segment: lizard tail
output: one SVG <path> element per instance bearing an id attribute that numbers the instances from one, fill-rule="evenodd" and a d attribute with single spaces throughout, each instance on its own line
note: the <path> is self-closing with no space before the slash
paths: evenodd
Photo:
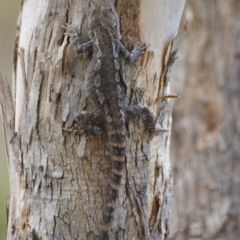
<path id="1" fill-rule="evenodd" d="M 107 201 L 107 205 L 104 210 L 103 213 L 103 224 L 102 229 L 101 236 L 100 240 L 106 240 L 108 235 L 107 233 L 110 226 L 111 221 L 113 213 L 115 208 L 116 202 L 118 195 L 118 191 L 121 184 L 121 182 L 123 171 L 125 160 L 125 128 L 122 121 L 120 123 L 120 127 L 118 123 L 118 130 L 112 130 L 115 128 L 111 127 L 110 126 L 109 133 L 109 139 L 111 155 L 112 165 L 112 176 L 109 188 L 108 196 Z"/>

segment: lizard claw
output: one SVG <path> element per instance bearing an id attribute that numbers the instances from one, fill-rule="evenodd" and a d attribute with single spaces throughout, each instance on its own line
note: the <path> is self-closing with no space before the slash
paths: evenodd
<path id="1" fill-rule="evenodd" d="M 147 48 L 148 47 L 144 44 L 140 45 L 134 44 L 134 48 L 133 51 L 138 52 L 139 55 L 144 53 Z"/>
<path id="2" fill-rule="evenodd" d="M 75 37 L 79 36 L 78 35 L 78 34 L 74 26 L 70 24 L 67 24 L 62 26 L 66 31 L 64 34 L 72 38 Z"/>
<path id="3" fill-rule="evenodd" d="M 144 51 L 145 52 L 148 47 L 147 45 L 143 44 L 139 46 L 143 54 Z"/>

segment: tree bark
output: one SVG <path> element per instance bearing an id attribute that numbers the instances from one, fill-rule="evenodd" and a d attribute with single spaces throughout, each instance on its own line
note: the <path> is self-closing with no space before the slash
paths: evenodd
<path id="1" fill-rule="evenodd" d="M 179 240 L 193 239 L 222 240 L 228 239 L 237 240 L 240 235 L 240 207 L 239 203 L 240 191 L 240 179 L 239 175 L 240 167 L 240 139 L 239 116 L 240 109 L 239 98 L 240 92 L 239 69 L 240 2 L 236 0 L 224 1 L 199 1 L 189 0 L 184 11 L 184 19 L 189 19 L 189 31 L 181 49 L 174 73 L 173 79 L 177 83 L 173 85 L 174 90 L 181 95 L 181 100 L 175 103 L 173 111 L 173 126 L 171 150 L 174 169 L 174 206 L 172 227 L 173 231 L 180 228 Z"/>
<path id="2" fill-rule="evenodd" d="M 10 97 L 10 92 L 5 78 L 1 77 L 1 106 L 4 123 L 4 130 L 8 153 L 11 191 L 10 198 L 7 239 L 33 239 L 37 240 L 66 239 L 97 239 L 101 230 L 102 210 L 106 203 L 105 197 L 108 187 L 109 170 L 111 166 L 105 134 L 97 138 L 86 138 L 86 136 L 62 130 L 71 126 L 76 115 L 79 111 L 94 109 L 90 101 L 86 97 L 83 87 L 86 69 L 89 62 L 89 57 L 77 57 L 69 45 L 69 39 L 64 34 L 63 24 L 70 23 L 76 27 L 83 42 L 88 40 L 87 18 L 90 4 L 85 0 L 69 1 L 62 0 L 54 1 L 49 0 L 41 1 L 28 0 L 22 2 L 17 34 L 14 59 L 14 105 Z M 166 239 L 169 235 L 169 223 L 171 203 L 171 175 L 169 157 L 169 131 L 150 137 L 144 129 L 144 123 L 138 119 L 127 123 L 126 165 L 117 205 L 109 233 L 109 239 Z M 144 43 L 149 46 L 146 53 L 134 64 L 124 64 L 128 89 L 127 96 L 128 104 L 141 104 L 149 106 L 156 116 L 157 122 L 162 127 L 168 129 L 171 123 L 170 108 L 168 98 L 161 99 L 160 96 L 169 94 L 169 72 L 176 52 L 172 41 L 177 32 L 185 0 L 146 1 L 122 0 L 116 2 L 121 24 L 122 43 L 130 49 L 134 42 Z"/>

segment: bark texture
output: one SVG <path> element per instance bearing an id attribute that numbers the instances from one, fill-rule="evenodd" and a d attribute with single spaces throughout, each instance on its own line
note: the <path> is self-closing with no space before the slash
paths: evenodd
<path id="1" fill-rule="evenodd" d="M 89 110 L 93 107 L 90 101 L 86 98 L 83 86 L 86 71 L 89 60 L 89 56 L 77 57 L 69 45 L 69 40 L 64 34 L 63 24 L 70 23 L 76 26 L 83 42 L 88 40 L 87 18 L 91 1 L 77 0 L 70 1 L 62 0 L 54 1 L 50 0 L 40 1 L 29 0 L 22 2 L 17 34 L 14 59 L 14 104 L 12 104 L 5 78 L 1 77 L 1 108 L 4 121 L 4 130 L 8 151 L 11 191 L 9 211 L 7 240 L 16 239 L 22 240 L 31 239 L 37 240 L 66 239 L 97 239 L 101 229 L 102 210 L 105 206 L 110 166 L 108 148 L 104 134 L 98 138 L 88 139 L 83 135 L 68 132 L 63 130 L 71 125 L 77 113 L 83 110 Z M 126 166 L 118 201 L 108 239 L 166 239 L 169 235 L 169 222 L 171 203 L 171 180 L 169 156 L 169 131 L 150 137 L 144 129 L 144 123 L 137 119 L 128 123 L 127 128 Z M 184 0 L 148 1 L 122 0 L 116 1 L 121 23 L 122 42 L 129 48 L 136 42 L 143 42 L 149 46 L 147 53 L 134 64 L 125 65 L 126 78 L 128 87 L 128 104 L 140 103 L 149 106 L 157 117 L 158 124 L 165 128 L 170 128 L 171 120 L 169 103 L 167 99 L 159 100 L 160 96 L 169 94 L 169 75 L 171 64 L 176 52 L 171 42 L 177 33 L 184 4 Z"/>
<path id="2" fill-rule="evenodd" d="M 181 96 L 180 101 L 176 101 L 173 112 L 173 127 L 171 151 L 174 172 L 174 205 L 172 230 L 180 229 L 179 240 L 195 239 L 236 240 L 240 237 L 240 206 L 239 202 L 240 194 L 240 114 L 240 103 L 239 99 L 240 93 L 240 63 L 239 59 L 240 43 L 240 2 L 236 0 L 224 1 L 199 1 L 189 0 L 185 8 L 183 21 L 189 20 L 189 30 L 180 52 L 173 77 L 174 81 L 173 87 Z"/>

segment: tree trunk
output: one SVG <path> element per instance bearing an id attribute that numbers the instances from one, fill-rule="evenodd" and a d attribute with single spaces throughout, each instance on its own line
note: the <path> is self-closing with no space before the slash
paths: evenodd
<path id="1" fill-rule="evenodd" d="M 16 41 L 14 61 L 14 103 L 13 105 L 5 78 L 1 77 L 1 106 L 4 123 L 5 138 L 7 145 L 11 188 L 8 221 L 7 239 L 33 239 L 37 240 L 66 239 L 97 239 L 101 230 L 102 211 L 106 203 L 105 197 L 108 189 L 109 170 L 111 166 L 106 138 L 104 134 L 97 138 L 86 138 L 86 136 L 63 130 L 71 126 L 77 113 L 83 110 L 94 109 L 83 89 L 86 70 L 90 60 L 88 56 L 77 57 L 69 45 L 69 39 L 64 34 L 63 24 L 70 23 L 76 27 L 83 42 L 88 40 L 88 31 L 87 18 L 90 6 L 89 2 L 82 0 L 68 2 L 64 0 L 52 1 L 53 0 L 37 1 L 22 1 L 21 12 L 18 23 L 18 35 Z M 166 239 L 169 235 L 169 222 L 171 203 L 171 180 L 169 156 L 169 131 L 151 136 L 145 131 L 143 121 L 136 119 L 127 123 L 126 164 L 121 188 L 118 195 L 118 200 L 109 232 L 109 239 Z M 185 0 L 146 1 L 122 0 L 117 2 L 117 11 L 120 15 L 122 42 L 128 49 L 136 42 L 149 46 L 145 54 L 134 64 L 123 63 L 128 87 L 127 104 L 141 104 L 149 106 L 156 116 L 157 124 L 166 129 L 170 128 L 171 120 L 168 98 L 161 100 L 160 96 L 169 94 L 169 72 L 177 49 L 173 47 L 172 41 L 177 32 Z"/>
<path id="2" fill-rule="evenodd" d="M 175 70 L 178 75 L 174 76 L 174 90 L 182 96 L 181 101 L 177 101 L 173 110 L 173 129 L 171 150 L 174 169 L 174 193 L 173 230 L 180 228 L 179 240 L 196 239 L 236 240 L 240 237 L 240 206 L 239 202 L 240 192 L 240 147 L 240 128 L 239 121 L 240 103 L 239 99 L 240 93 L 239 69 L 240 5 L 239 0 L 201 1 L 189 0 L 186 6 L 184 15 L 189 21 L 189 31 L 181 49 Z"/>

